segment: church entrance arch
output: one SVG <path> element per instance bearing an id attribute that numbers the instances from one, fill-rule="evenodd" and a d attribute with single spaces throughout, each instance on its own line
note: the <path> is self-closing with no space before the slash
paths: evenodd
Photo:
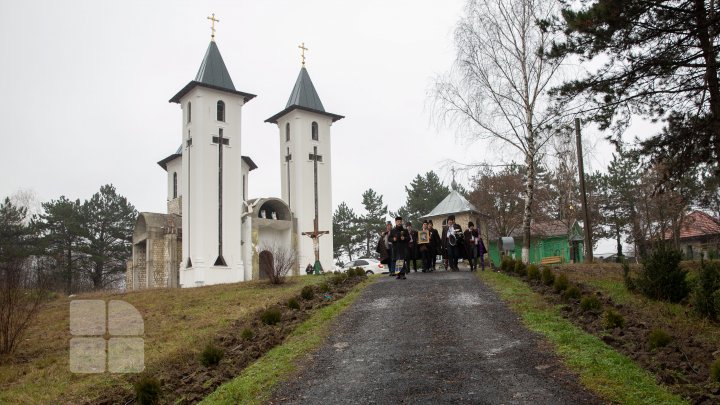
<path id="1" fill-rule="evenodd" d="M 271 252 L 267 250 L 262 250 L 259 255 L 259 261 L 260 271 L 259 278 L 262 280 L 270 279 L 268 275 L 272 273 L 274 264 L 274 260 L 273 256 Z"/>

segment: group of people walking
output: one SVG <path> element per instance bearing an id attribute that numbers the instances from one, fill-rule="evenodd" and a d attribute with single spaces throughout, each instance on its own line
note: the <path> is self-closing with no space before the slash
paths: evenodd
<path id="1" fill-rule="evenodd" d="M 376 249 L 380 256 L 381 263 L 388 265 L 391 276 L 395 276 L 399 279 L 405 279 L 412 266 L 416 273 L 418 269 L 417 264 L 420 260 L 422 272 L 431 272 L 436 270 L 437 256 L 442 256 L 445 270 L 459 271 L 458 262 L 462 259 L 468 260 L 470 267 L 470 271 L 476 271 L 479 263 L 483 272 L 485 267 L 484 256 L 487 250 L 479 230 L 469 221 L 467 230 L 463 231 L 460 225 L 455 223 L 455 215 L 450 215 L 440 233 L 434 227 L 432 221 L 423 221 L 420 231 L 414 230 L 410 222 L 403 223 L 403 218 L 399 216 L 395 218 L 395 226 L 388 220 L 385 231 L 381 232 Z"/>

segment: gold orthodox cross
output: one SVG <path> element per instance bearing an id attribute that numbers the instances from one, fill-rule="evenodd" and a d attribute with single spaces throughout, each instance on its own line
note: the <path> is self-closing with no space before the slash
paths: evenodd
<path id="1" fill-rule="evenodd" d="M 304 42 L 302 44 L 297 47 L 302 50 L 301 51 L 302 65 L 304 68 L 305 64 L 305 51 L 310 49 L 305 47 Z"/>
<path id="2" fill-rule="evenodd" d="M 220 22 L 220 20 L 215 18 L 215 14 L 213 12 L 212 16 L 207 17 L 207 19 L 212 21 L 211 30 L 211 38 L 214 42 L 215 34 L 215 30 L 214 26 L 215 22 Z"/>

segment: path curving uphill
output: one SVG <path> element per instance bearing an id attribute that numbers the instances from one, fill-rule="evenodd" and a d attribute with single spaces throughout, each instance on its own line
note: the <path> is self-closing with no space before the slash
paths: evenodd
<path id="1" fill-rule="evenodd" d="M 536 335 L 528 331 L 513 312 L 505 306 L 496 294 L 469 272 L 436 272 L 432 273 L 411 273 L 405 281 L 387 277 L 369 286 L 333 326 L 329 339 L 302 367 L 300 371 L 276 390 L 271 403 L 312 404 L 394 404 L 401 403 L 424 404 L 595 404 L 603 402 L 584 389 L 556 358 L 546 344 Z"/>

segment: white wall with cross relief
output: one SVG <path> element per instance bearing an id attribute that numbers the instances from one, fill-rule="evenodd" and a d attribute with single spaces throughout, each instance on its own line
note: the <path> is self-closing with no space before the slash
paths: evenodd
<path id="1" fill-rule="evenodd" d="M 304 270 L 308 263 L 313 264 L 315 257 L 312 240 L 301 233 L 314 231 L 315 206 L 314 195 L 314 166 L 310 156 L 317 146 L 317 154 L 323 159 L 318 162 L 318 213 L 319 221 L 318 230 L 330 232 L 319 237 L 320 249 L 320 261 L 325 271 L 334 270 L 332 225 L 331 132 L 332 119 L 328 116 L 299 109 L 294 109 L 278 119 L 280 145 L 281 189 L 282 199 L 288 203 L 297 220 L 298 226 L 296 230 L 298 243 L 299 267 Z M 312 122 L 318 123 L 318 140 L 312 140 Z M 289 141 L 286 132 L 288 122 L 290 130 Z M 287 162 L 288 149 L 291 156 Z"/>
<path id="2" fill-rule="evenodd" d="M 182 186 L 183 258 L 180 273 L 180 283 L 182 287 L 187 287 L 241 281 L 245 281 L 244 261 L 241 252 L 241 217 L 243 206 L 241 136 L 241 124 L 243 101 L 242 96 L 197 86 L 179 100 L 183 110 L 182 140 L 183 144 Z M 219 212 L 219 140 L 220 130 L 227 144 L 223 146 L 222 185 L 222 254 L 227 266 L 216 266 L 215 263 L 220 253 Z M 223 101 L 225 106 L 224 121 L 217 116 L 218 101 Z M 188 103 L 192 103 L 191 115 L 188 119 Z"/>

